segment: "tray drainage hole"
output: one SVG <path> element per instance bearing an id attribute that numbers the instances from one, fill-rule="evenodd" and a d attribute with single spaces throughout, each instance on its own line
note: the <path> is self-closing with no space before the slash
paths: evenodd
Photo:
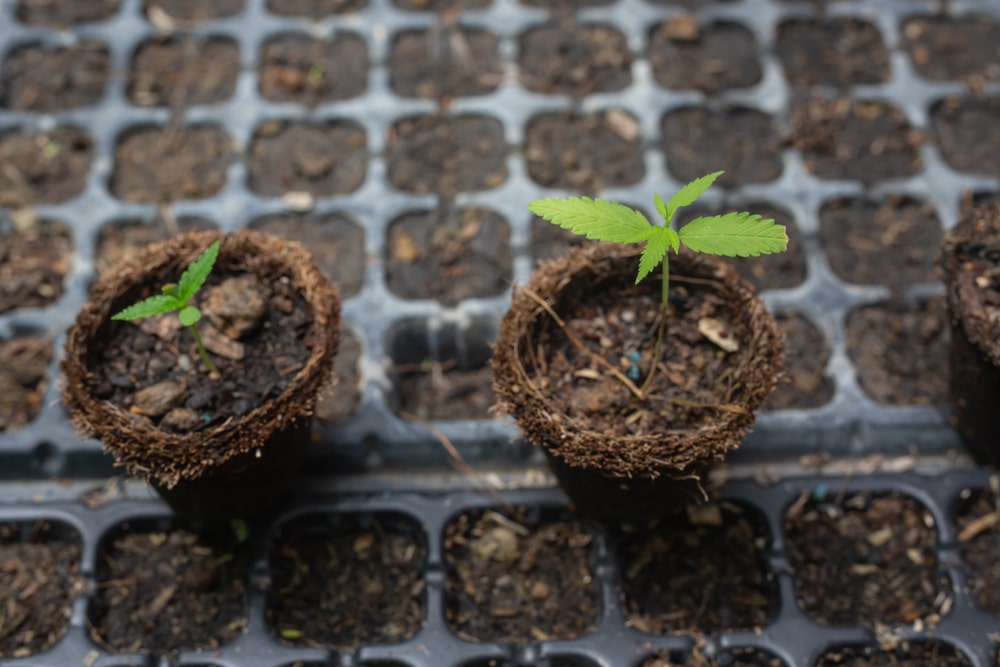
<path id="1" fill-rule="evenodd" d="M 54 445 L 48 442 L 43 442 L 35 447 L 32 455 L 34 467 L 50 478 L 61 474 L 65 467 L 65 458 L 62 452 Z"/>

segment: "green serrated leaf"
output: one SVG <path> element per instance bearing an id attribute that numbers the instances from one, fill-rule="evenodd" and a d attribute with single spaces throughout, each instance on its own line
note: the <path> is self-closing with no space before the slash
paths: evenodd
<path id="1" fill-rule="evenodd" d="M 158 314 L 180 309 L 183 305 L 174 296 L 162 294 L 151 296 L 129 306 L 112 316 L 112 320 L 122 320 L 129 321 L 143 318 Z"/>
<path id="2" fill-rule="evenodd" d="M 668 232 L 673 232 L 669 228 L 661 227 L 656 227 L 654 232 L 649 238 L 644 248 L 640 258 L 640 263 L 636 283 L 637 284 L 654 270 L 663 260 L 671 245 L 671 241 Z"/>
<path id="3" fill-rule="evenodd" d="M 201 317 L 201 313 L 198 308 L 191 306 L 184 306 L 178 314 L 179 319 L 182 325 L 190 327 L 200 321 Z"/>
<path id="4" fill-rule="evenodd" d="M 785 226 L 775 224 L 774 219 L 763 219 L 762 216 L 745 212 L 695 218 L 678 232 L 682 243 L 695 251 L 709 254 L 734 257 L 745 257 L 782 252 L 787 248 L 788 239 Z"/>
<path id="5" fill-rule="evenodd" d="M 185 305 L 190 299 L 202 286 L 213 268 L 219 253 L 219 241 L 215 241 L 196 259 L 187 267 L 181 276 L 177 289 L 177 298 Z"/>
<path id="6" fill-rule="evenodd" d="M 678 233 L 669 227 L 664 227 L 666 233 L 667 239 L 671 247 L 675 253 L 679 252 L 680 244 L 680 239 Z"/>
<path id="7" fill-rule="evenodd" d="M 694 180 L 684 186 L 672 196 L 666 206 L 667 213 L 664 217 L 668 223 L 672 220 L 673 216 L 677 209 L 691 204 L 701 197 L 716 180 L 720 176 L 725 172 L 718 171 Z"/>
<path id="8" fill-rule="evenodd" d="M 658 193 L 654 193 L 654 200 L 656 211 L 664 220 L 665 224 L 669 224 L 669 213 L 667 205 Z"/>
<path id="9" fill-rule="evenodd" d="M 166 295 L 177 297 L 178 293 L 178 287 L 176 283 L 168 283 L 161 288 L 161 292 Z"/>
<path id="10" fill-rule="evenodd" d="M 642 213 L 615 202 L 585 197 L 573 197 L 564 199 L 552 198 L 537 200 L 529 204 L 529 209 L 541 218 L 589 239 L 623 243 L 636 243 L 648 239 L 653 228 Z"/>

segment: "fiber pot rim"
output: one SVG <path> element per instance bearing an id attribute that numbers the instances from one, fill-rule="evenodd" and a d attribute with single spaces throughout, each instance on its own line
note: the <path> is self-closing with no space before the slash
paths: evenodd
<path id="1" fill-rule="evenodd" d="M 98 438 L 126 470 L 170 489 L 182 479 L 194 480 L 235 457 L 262 447 L 273 434 L 311 414 L 320 391 L 330 376 L 339 341 L 340 303 L 338 291 L 301 244 L 250 230 L 227 232 L 214 230 L 191 232 L 146 247 L 133 259 L 121 263 L 96 280 L 88 300 L 67 333 L 62 365 L 61 394 L 74 426 L 82 436 Z M 177 275 L 215 240 L 220 241 L 219 262 L 229 259 L 251 272 L 256 259 L 275 265 L 300 289 L 314 319 L 306 338 L 313 343 L 309 358 L 282 393 L 238 417 L 197 432 L 176 435 L 136 421 L 127 412 L 111 402 L 97 399 L 91 392 L 94 375 L 86 363 L 92 342 L 113 313 L 131 301 L 125 295 L 154 280 L 158 289 L 166 274 Z"/>
<path id="2" fill-rule="evenodd" d="M 682 434 L 651 434 L 620 439 L 606 447 L 607 435 L 586 427 L 586 419 L 553 418 L 554 407 L 543 392 L 532 386 L 521 351 L 532 342 L 532 333 L 549 314 L 528 294 L 529 290 L 558 311 L 557 303 L 565 288 L 576 280 L 593 279 L 605 274 L 634 276 L 642 248 L 593 242 L 571 250 L 558 259 L 541 263 L 523 289 L 515 285 L 509 309 L 500 322 L 495 350 L 491 362 L 494 375 L 493 385 L 499 411 L 514 417 L 527 440 L 544 448 L 549 455 L 561 458 L 568 466 L 595 468 L 607 476 L 625 478 L 637 477 L 682 476 L 705 466 L 737 447 L 753 422 L 755 412 L 780 379 L 784 359 L 783 336 L 777 323 L 754 288 L 728 265 L 707 256 L 684 253 L 671 257 L 670 273 L 701 276 L 717 282 L 723 298 L 743 317 L 750 334 L 739 343 L 748 351 L 740 357 L 741 374 L 751 380 L 733 400 L 746 411 L 723 411 L 718 419 Z"/>

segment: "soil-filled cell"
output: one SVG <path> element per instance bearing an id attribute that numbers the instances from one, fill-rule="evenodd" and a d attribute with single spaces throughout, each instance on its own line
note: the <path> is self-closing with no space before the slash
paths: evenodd
<path id="1" fill-rule="evenodd" d="M 571 94 L 578 97 L 597 92 L 615 92 L 632 83 L 631 68 L 633 57 L 624 34 L 610 26 L 568 23 L 564 25 L 531 29 L 521 36 L 518 62 L 520 82 L 528 90 L 541 93 Z"/>
<path id="2" fill-rule="evenodd" d="M 776 584 L 766 566 L 765 553 L 770 540 L 762 520 L 756 513 L 730 502 L 689 507 L 688 512 L 665 516 L 653 529 L 626 531 L 618 536 L 616 550 L 620 573 L 623 608 L 630 626 L 650 634 L 667 634 L 678 632 L 710 633 L 723 630 L 760 628 L 769 623 L 778 611 Z"/>
<path id="3" fill-rule="evenodd" d="M 926 78 L 937 81 L 961 80 L 980 86 L 985 82 L 1000 80 L 1000 25 L 993 19 L 981 16 L 969 16 L 960 18 L 931 17 L 917 17 L 906 22 L 902 28 L 903 46 L 909 55 L 917 72 Z"/>
<path id="4" fill-rule="evenodd" d="M 188 199 L 204 199 L 217 194 L 226 184 L 226 170 L 233 156 L 233 142 L 221 126 L 197 125 L 186 127 L 145 126 L 127 131 L 119 139 L 115 148 L 114 168 L 110 183 L 110 190 L 115 197 L 128 202 L 164 203 Z"/>
<path id="5" fill-rule="evenodd" d="M 268 216 L 251 222 L 249 228 L 303 244 L 321 268 L 339 288 L 341 300 L 353 297 L 360 291 L 363 284 L 366 261 L 365 248 L 365 233 L 361 225 L 341 215 L 312 215 L 281 214 Z"/>
<path id="6" fill-rule="evenodd" d="M 202 38 L 192 37 L 158 37 L 140 44 L 133 57 L 127 89 L 127 96 L 132 103 L 142 107 L 163 106 L 179 109 L 191 106 L 224 102 L 233 96 L 240 67 L 238 46 L 232 39 L 215 37 Z"/>
<path id="7" fill-rule="evenodd" d="M 612 4 L 617 0 L 519 0 L 520 4 L 527 6 L 556 11 L 571 11 L 585 7 L 603 6 Z"/>
<path id="8" fill-rule="evenodd" d="M 779 658 L 763 650 L 746 648 L 730 650 L 718 655 L 706 655 L 696 647 L 685 659 L 666 652 L 661 652 L 647 659 L 641 663 L 640 667 L 787 667 L 785 663 Z"/>
<path id="9" fill-rule="evenodd" d="M 785 378 L 776 388 L 764 403 L 764 409 L 771 410 L 816 408 L 824 405 L 832 399 L 835 388 L 834 381 L 825 370 L 831 354 L 830 343 L 816 325 L 803 315 L 792 312 L 778 312 L 775 316 L 785 337 Z"/>
<path id="10" fill-rule="evenodd" d="M 172 19 L 191 23 L 231 16 L 242 11 L 246 0 L 144 0 L 143 5 L 145 13 L 151 17 L 158 12 L 166 15 Z"/>
<path id="11" fill-rule="evenodd" d="M 876 26 L 870 22 L 854 18 L 837 18 L 828 20 L 794 19 L 780 24 L 776 31 L 775 50 L 782 63 L 786 78 L 794 87 L 807 87 L 821 85 L 844 89 L 855 85 L 883 83 L 889 79 L 890 73 L 888 51 Z"/>
<path id="12" fill-rule="evenodd" d="M 352 98 L 363 94 L 366 88 L 369 62 L 367 45 L 359 35 L 343 33 L 329 39 L 320 40 L 301 34 L 286 34 L 273 38 L 264 44 L 259 67 L 260 94 L 266 99 L 283 102 L 296 102 L 313 106 L 321 103 Z"/>
<path id="13" fill-rule="evenodd" d="M 2 84 L 0 88 L 0 107 L 17 111 L 51 112 L 91 105 L 100 101 L 108 79 L 110 68 L 110 57 L 107 47 L 99 41 L 86 39 L 71 47 L 51 49 L 35 45 L 23 46 L 10 51 L 3 63 Z"/>
<path id="14" fill-rule="evenodd" d="M 393 124 L 389 131 L 387 146 L 388 178 L 393 186 L 405 191 L 417 193 L 434 193 L 450 197 L 458 192 L 488 190 L 502 184 L 507 180 L 506 149 L 502 123 L 496 119 L 480 115 L 440 116 L 429 115 L 405 118 Z"/>
<path id="15" fill-rule="evenodd" d="M 908 642 L 904 640 L 896 648 L 887 650 L 876 646 L 852 646 L 835 648 L 827 651 L 818 660 L 815 667 L 971 667 L 972 663 L 963 653 L 951 645 L 935 641 Z"/>
<path id="16" fill-rule="evenodd" d="M 701 26 L 686 13 L 653 27 L 650 35 L 648 55 L 655 79 L 661 86 L 672 89 L 694 89 L 710 94 L 727 89 L 751 87 L 762 80 L 762 69 L 755 40 L 752 33 L 746 27 L 730 23 L 718 23 Z"/>
<path id="17" fill-rule="evenodd" d="M 51 339 L 28 335 L 22 335 L 7 339 L 0 339 L 0 400 L 0 432 L 19 429 L 31 422 L 41 410 L 43 397 L 46 387 L 46 374 L 54 353 Z"/>
<path id="18" fill-rule="evenodd" d="M 725 4 L 741 2 L 743 0 L 644 0 L 652 5 L 666 5 L 680 7 L 689 10 L 697 10 L 709 4 Z"/>
<path id="19" fill-rule="evenodd" d="M 986 489 L 970 492 L 968 499 L 961 503 L 954 517 L 954 521 L 971 596 L 979 606 L 993 614 L 1000 616 L 1000 564 L 995 557 L 1000 545 L 1000 525 L 996 492 Z"/>
<path id="20" fill-rule="evenodd" d="M 355 414 L 359 406 L 361 397 L 361 389 L 359 385 L 361 373 L 360 362 L 362 355 L 361 343 L 355 334 L 348 329 L 342 329 L 331 378 L 319 395 L 314 411 L 315 418 L 327 424 L 335 424 L 346 420 Z"/>
<path id="21" fill-rule="evenodd" d="M 165 240 L 184 232 L 217 228 L 218 224 L 198 218 L 164 219 L 159 217 L 149 222 L 131 219 L 117 221 L 104 225 L 99 232 L 95 252 L 94 261 L 98 274 L 102 274 L 111 269 L 120 262 L 133 259 L 147 245 Z"/>
<path id="22" fill-rule="evenodd" d="M 947 99 L 934 105 L 931 110 L 931 126 L 935 142 L 945 161 L 954 169 L 963 172 L 1000 178 L 1000 135 L 993 131 L 1000 123 L 1000 96 L 991 98 Z"/>
<path id="23" fill-rule="evenodd" d="M 747 184 L 773 181 L 781 175 L 783 168 L 781 139 L 775 119 L 759 111 L 748 109 L 732 109 L 720 112 L 688 107 L 673 111 L 665 115 L 662 122 L 662 146 L 666 156 L 668 170 L 677 179 L 685 183 L 715 171 L 722 170 L 726 172 L 715 182 L 723 187 L 729 188 Z"/>
<path id="24" fill-rule="evenodd" d="M 934 265 L 942 230 L 933 205 L 907 197 L 893 196 L 880 202 L 858 199 L 839 199 L 826 202 L 820 212 L 820 235 L 827 259 L 834 273 L 849 283 L 865 285 L 884 285 L 899 292 L 915 284 L 928 284 L 937 281 Z"/>
<path id="25" fill-rule="evenodd" d="M 638 120 L 627 112 L 615 109 L 595 114 L 584 115 L 559 113 L 536 116 L 528 122 L 525 135 L 524 154 L 530 179 L 543 186 L 570 190 L 575 193 L 593 195 L 606 188 L 634 185 L 644 177 L 645 173 L 641 144 L 641 131 Z"/>
<path id="26" fill-rule="evenodd" d="M 394 388 L 387 398 L 390 408 L 396 412 L 422 421 L 437 420 L 491 419 L 495 417 L 490 411 L 496 400 L 491 388 L 492 373 L 488 363 L 492 351 L 490 345 L 495 336 L 495 324 L 485 320 L 474 320 L 470 325 L 460 328 L 457 324 L 447 323 L 433 327 L 421 320 L 406 320 L 390 331 L 387 347 L 392 365 L 389 372 Z"/>
<path id="27" fill-rule="evenodd" d="M 368 163 L 367 139 L 364 127 L 353 121 L 339 120 L 321 124 L 275 121 L 269 121 L 256 128 L 247 157 L 249 186 L 256 193 L 266 196 L 279 196 L 289 192 L 303 192 L 318 196 L 345 194 L 357 190 L 365 180 Z"/>
<path id="28" fill-rule="evenodd" d="M 593 568 L 592 537 L 581 523 L 557 518 L 546 521 L 537 517 L 509 517 L 496 510 L 460 514 L 445 528 L 446 621 L 458 636 L 471 641 L 514 641 L 574 638 L 596 630 L 600 609 L 599 587 Z"/>
<path id="29" fill-rule="evenodd" d="M 73 245 L 69 227 L 61 222 L 42 220 L 28 208 L 8 217 L 0 213 L 0 314 L 19 308 L 37 308 L 53 303 L 63 294 L 65 277 L 71 269 Z"/>
<path id="30" fill-rule="evenodd" d="M 83 192 L 94 149 L 93 140 L 84 130 L 73 127 L 61 127 L 50 131 L 31 134 L 14 131 L 0 134 L 0 163 L 3 167 L 0 171 L 0 207 L 18 208 L 35 204 L 51 204 L 65 202 Z"/>
<path id="31" fill-rule="evenodd" d="M 495 91 L 503 76 L 502 67 L 498 52 L 499 38 L 484 29 L 448 25 L 424 30 L 401 31 L 393 40 L 388 64 L 390 85 L 394 93 L 403 97 L 432 98 L 448 98 L 484 95 Z"/>
<path id="32" fill-rule="evenodd" d="M 792 108 L 792 132 L 788 143 L 801 151 L 806 169 L 822 179 L 859 180 L 866 184 L 916 175 L 921 169 L 920 147 L 924 140 L 923 134 L 911 127 L 900 109 L 892 105 L 875 101 L 858 101 L 843 97 L 833 100 L 817 98 L 803 100 Z"/>
<path id="33" fill-rule="evenodd" d="M 804 493 L 785 511 L 784 528 L 797 601 L 802 610 L 817 621 L 828 626 L 866 626 L 923 623 L 935 624 L 951 605 L 951 583 L 936 555 L 937 534 L 934 519 L 929 510 L 913 498 L 897 492 L 875 494 L 871 492 L 841 494 L 823 487 L 811 493 Z"/>
<path id="34" fill-rule="evenodd" d="M 450 11 L 482 9 L 490 6 L 493 0 L 392 0 L 393 5 L 402 9 L 413 11 L 422 11 L 445 12 Z"/>
<path id="35" fill-rule="evenodd" d="M 272 575 L 267 602 L 267 621 L 271 631 L 281 643 L 302 646 L 320 645 L 351 649 L 367 644 L 393 644 L 403 642 L 415 635 L 422 625 L 426 600 L 423 572 L 426 558 L 425 538 L 414 520 L 389 514 L 370 516 L 305 516 L 279 528 L 269 548 L 269 563 Z"/>
<path id="36" fill-rule="evenodd" d="M 79 577 L 80 555 L 80 537 L 74 530 L 63 524 L 39 521 L 32 524 L 0 523 L 0 590 L 5 602 L 3 611 L 0 615 L 0 657 L 18 658 L 37 654 L 51 647 L 61 639 L 69 627 L 72 599 L 83 591 L 83 579 Z"/>
<path id="37" fill-rule="evenodd" d="M 247 592 L 250 567 L 249 544 L 239 541 L 237 532 L 225 523 L 200 531 L 158 522 L 142 522 L 133 525 L 122 524 L 103 540 L 98 554 L 96 595 L 91 600 L 89 620 L 95 641 L 116 651 L 162 653 L 199 649 L 208 650 L 218 648 L 230 642 L 243 632 L 247 623 Z"/>
<path id="38" fill-rule="evenodd" d="M 319 20 L 329 15 L 347 14 L 356 12 L 366 8 L 369 4 L 368 0 L 267 0 L 267 8 L 270 12 L 283 16 L 301 16 Z"/>
<path id="39" fill-rule="evenodd" d="M 879 403 L 890 405 L 944 405 L 947 399 L 948 383 L 948 351 L 950 336 L 947 315 L 943 298 L 917 302 L 896 300 L 869 305 L 849 311 L 845 324 L 848 352 L 857 374 L 858 381 L 866 394 Z"/>
<path id="40" fill-rule="evenodd" d="M 510 286 L 513 274 L 509 226 L 501 216 L 487 209 L 475 208 L 456 210 L 443 208 L 430 211 L 408 213 L 389 223 L 386 244 L 386 278 L 390 291 L 405 299 L 434 299 L 447 306 L 454 306 L 464 299 L 489 297 L 501 294 Z"/>
<path id="41" fill-rule="evenodd" d="M 110 19 L 119 9 L 122 0 L 90 0 L 86 1 L 74 0 L 20 0 L 16 12 L 17 19 L 27 24 L 57 28 L 64 28 L 79 23 L 89 23 Z"/>

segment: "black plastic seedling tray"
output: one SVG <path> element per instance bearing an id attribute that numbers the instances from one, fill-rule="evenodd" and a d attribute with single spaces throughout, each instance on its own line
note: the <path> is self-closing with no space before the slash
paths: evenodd
<path id="1" fill-rule="evenodd" d="M 462 12 L 413 1 L 334 2 L 310 17 L 306 4 L 245 0 L 207 19 L 171 19 L 155 1 L 88 4 L 78 20 L 44 25 L 44 2 L 0 0 L 0 154 L 11 137 L 34 136 L 41 152 L 67 150 L 46 138 L 67 127 L 82 130 L 83 181 L 0 182 L 0 244 L 26 219 L 64 223 L 72 243 L 68 270 L 51 299 L 0 313 L 0 342 L 28 335 L 50 341 L 53 352 L 31 422 L 0 433 L 0 523 L 58 526 L 80 544 L 81 591 L 74 595 L 67 633 L 41 653 L 0 658 L 6 666 L 166 664 L 282 667 L 290 664 L 400 667 L 637 666 L 658 653 L 682 662 L 693 650 L 731 665 L 735 649 L 759 648 L 788 666 L 812 666 L 826 653 L 849 647 L 892 647 L 905 657 L 910 646 L 936 642 L 979 667 L 997 664 L 1000 618 L 973 602 L 954 517 L 960 505 L 990 486 L 989 472 L 966 462 L 945 403 L 947 327 L 931 262 L 938 237 L 973 203 L 999 197 L 1000 150 L 988 150 L 997 124 L 999 3 L 995 0 L 738 0 L 676 3 L 647 0 L 563 3 L 553 10 L 508 0 L 467 2 Z M 803 323 L 811 358 L 793 358 L 793 394 L 768 407 L 731 463 L 721 496 L 760 515 L 764 577 L 774 584 L 770 620 L 754 628 L 645 633 L 622 610 L 622 569 L 611 532 L 587 525 L 600 614 L 581 636 L 564 640 L 526 636 L 502 642 L 463 639 L 447 621 L 445 526 L 459 513 L 483 507 L 506 511 L 498 496 L 532 516 L 572 516 L 539 456 L 509 422 L 480 411 L 469 418 L 460 406 L 487 381 L 430 401 L 463 417 L 406 419 L 399 386 L 408 370 L 481 370 L 513 281 L 523 281 L 543 252 L 526 204 L 536 197 L 592 191 L 641 207 L 689 179 L 690 161 L 712 153 L 700 173 L 726 168 L 736 180 L 707 194 L 707 208 L 772 207 L 794 225 L 802 276 L 761 284 L 769 307 Z M 279 513 L 250 524 L 251 561 L 246 627 L 217 649 L 158 655 L 116 652 L 95 639 L 91 626 L 101 579 L 101 545 L 125 523 L 170 527 L 176 519 L 138 483 L 121 481 L 99 443 L 77 437 L 58 398 L 58 356 L 63 337 L 98 270 L 101 232 L 128 220 L 142 226 L 197 219 L 231 231 L 276 214 L 349 227 L 355 241 L 337 248 L 331 270 L 343 290 L 345 328 L 357 343 L 356 386 L 340 387 L 336 419 L 316 426 L 301 489 Z M 930 553 L 940 562 L 949 585 L 938 619 L 883 623 L 876 618 L 842 628 L 818 623 L 799 603 L 784 528 L 789 507 L 863 490 L 877 496 L 897 491 L 923 504 L 937 535 Z M 337 525 L 338 517 L 395 517 L 423 547 L 420 629 L 400 643 L 361 642 L 346 648 L 288 642 L 264 613 L 274 572 L 268 555 L 282 539 L 282 526 L 302 514 Z M 443 217 L 472 208 L 486 209 L 501 220 L 485 249 L 469 249 L 474 271 L 496 260 L 495 287 L 439 299 L 392 275 L 401 251 L 398 219 L 435 210 Z M 225 178 L 199 194 L 159 200 L 126 191 L 130 167 L 118 152 L 134 133 L 206 127 L 222 133 L 229 152 L 211 174 Z M 157 73 L 145 98 L 134 91 L 135 56 L 147 42 L 184 38 L 221 40 L 233 49 L 229 93 L 172 108 L 156 98 Z M 429 30 L 445 54 L 456 26 L 495 37 L 480 91 L 416 98 L 400 74 L 408 58 L 394 52 L 403 35 Z M 364 56 L 330 61 L 360 77 L 358 85 L 298 101 L 267 92 L 260 70 L 265 47 L 286 34 L 329 44 L 347 38 Z M 26 49 L 59 50 L 95 41 L 107 56 L 93 99 L 49 109 L 16 94 L 11 61 Z M 587 166 L 577 188 L 540 174 L 532 122 L 544 114 L 601 119 L 632 157 L 608 154 L 618 172 Z M 344 180 L 295 183 L 261 174 L 256 151 L 285 126 L 349 128 L 333 159 Z M 877 103 L 895 108 L 841 165 L 825 166 L 824 139 L 800 135 L 799 103 L 806 97 L 857 104 L 880 119 Z M 931 230 L 897 229 L 878 245 L 833 252 L 837 212 L 885 208 L 890 219 L 912 209 L 931 220 Z M 592 70 L 546 80 L 577 41 L 579 24 L 613 31 Z M 747 50 L 692 55 L 684 51 L 691 7 L 699 29 Z M 973 24 L 968 35 L 928 44 L 926 25 Z M 731 139 L 712 119 L 739 116 L 758 124 Z M 714 58 L 735 71 L 754 64 L 760 73 L 718 78 Z M 852 141 L 850 129 L 825 138 L 827 154 Z M 815 78 L 798 70 L 811 52 L 823 54 Z M 454 154 L 475 164 L 434 177 Z M 697 141 L 683 123 L 693 112 L 708 135 Z M 895 247 L 911 253 L 901 270 L 886 259 Z M 853 33 L 825 47 L 824 26 Z M 450 127 L 458 139 L 432 138 L 437 122 Z M 684 82 L 684 73 L 707 67 L 707 81 Z M 938 57 L 959 63 L 943 76 L 934 67 Z M 820 116 L 819 130 L 855 121 Z M 453 472 L 457 455 L 478 473 Z M 878 325 L 884 312 L 903 312 L 891 325 Z M 412 157 L 412 145 L 431 146 L 429 156 Z M 681 51 L 654 52 L 673 38 Z"/>

